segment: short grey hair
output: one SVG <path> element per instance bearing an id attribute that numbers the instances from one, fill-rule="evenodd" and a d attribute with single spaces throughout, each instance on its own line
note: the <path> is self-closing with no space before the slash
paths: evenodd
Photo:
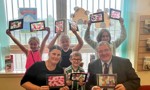
<path id="1" fill-rule="evenodd" d="M 98 52 L 98 48 L 103 45 L 107 45 L 110 50 L 111 50 L 111 48 L 110 44 L 106 41 L 103 41 L 99 42 L 96 49 L 97 49 Z"/>

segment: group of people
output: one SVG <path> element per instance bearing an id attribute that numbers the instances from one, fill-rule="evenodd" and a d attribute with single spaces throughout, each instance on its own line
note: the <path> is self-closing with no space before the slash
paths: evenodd
<path id="1" fill-rule="evenodd" d="M 48 55 L 49 57 L 46 61 L 42 61 L 41 57 L 45 46 L 45 44 L 50 34 L 50 28 L 46 27 L 47 32 L 48 32 L 44 38 L 40 46 L 39 47 L 40 43 L 38 37 L 31 37 L 28 42 L 31 49 L 27 49 L 12 35 L 10 30 L 5 31 L 10 37 L 19 47 L 26 55 L 27 59 L 26 64 L 26 71 L 21 81 L 21 86 L 28 90 L 137 90 L 140 85 L 140 79 L 135 72 L 135 71 L 132 67 L 131 62 L 127 59 L 115 56 L 115 51 L 118 46 L 125 40 L 126 36 L 126 31 L 124 25 L 123 19 L 121 17 L 120 19 L 121 33 L 120 37 L 113 42 L 111 41 L 111 37 L 110 32 L 106 29 L 102 29 L 98 35 L 97 38 L 97 42 L 91 39 L 90 36 L 90 29 L 91 23 L 89 20 L 87 31 L 86 29 L 85 36 L 85 40 L 97 53 L 97 59 L 92 62 L 89 63 L 88 68 L 88 73 L 90 74 L 88 79 L 87 82 L 85 82 L 81 80 L 77 81 L 73 81 L 69 78 L 71 73 L 76 73 L 85 72 L 83 68 L 80 65 L 82 61 L 82 56 L 80 52 L 78 51 L 82 48 L 83 44 L 83 40 L 78 34 L 76 30 L 77 29 L 76 27 L 72 27 L 72 31 L 76 37 L 78 41 L 78 44 L 71 48 L 70 44 L 70 40 L 68 36 L 60 31 L 59 30 L 53 39 L 48 45 L 49 51 Z M 104 74 L 104 63 L 108 63 L 108 74 L 117 74 L 117 83 L 115 87 L 114 88 L 116 89 L 106 88 L 103 89 L 97 85 L 96 76 L 96 74 Z M 48 74 L 65 74 L 66 76 L 66 86 L 59 88 L 50 88 L 46 82 L 46 75 Z M 59 46 L 54 44 L 58 38 L 59 36 Z"/>

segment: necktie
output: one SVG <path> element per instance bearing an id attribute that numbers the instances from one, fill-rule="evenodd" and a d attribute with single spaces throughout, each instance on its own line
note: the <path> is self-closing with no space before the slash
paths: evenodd
<path id="1" fill-rule="evenodd" d="M 108 74 L 109 68 L 107 64 L 108 63 L 104 63 L 104 74 Z M 107 90 L 107 88 L 103 88 L 103 90 Z"/>
<path id="2" fill-rule="evenodd" d="M 107 64 L 108 63 L 104 63 L 104 74 L 108 74 L 109 68 Z"/>

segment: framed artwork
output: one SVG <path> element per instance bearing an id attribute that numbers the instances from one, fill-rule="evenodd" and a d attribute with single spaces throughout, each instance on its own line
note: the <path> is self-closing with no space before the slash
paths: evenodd
<path id="1" fill-rule="evenodd" d="M 143 64 L 143 70 L 150 70 L 150 57 L 144 57 Z"/>
<path id="2" fill-rule="evenodd" d="M 117 83 L 117 75 L 115 74 L 97 74 L 97 82 L 100 87 L 105 88 L 115 88 L 115 87 Z"/>
<path id="3" fill-rule="evenodd" d="M 90 19 L 91 23 L 102 22 L 104 22 L 104 12 L 97 12 L 99 13 L 94 13 L 90 15 Z"/>
<path id="4" fill-rule="evenodd" d="M 110 8 L 110 18 L 112 19 L 119 20 L 121 17 L 121 11 L 119 10 L 114 9 Z"/>
<path id="5" fill-rule="evenodd" d="M 59 20 L 55 21 L 55 33 L 57 33 L 59 31 L 64 31 L 65 27 L 65 20 Z"/>
<path id="6" fill-rule="evenodd" d="M 48 74 L 47 77 L 47 85 L 51 88 L 58 88 L 62 87 L 66 85 L 66 81 L 65 83 L 66 79 L 65 74 Z"/>
<path id="7" fill-rule="evenodd" d="M 39 21 L 35 22 L 31 22 L 30 25 L 30 30 L 31 32 L 38 31 L 45 30 L 45 21 Z"/>
<path id="8" fill-rule="evenodd" d="M 72 29 L 72 27 L 76 27 L 78 29 L 75 31 L 79 31 L 77 23 L 73 22 L 69 22 L 69 27 L 71 31 Z"/>
<path id="9" fill-rule="evenodd" d="M 70 80 L 74 81 L 78 81 L 83 80 L 81 81 L 86 82 L 88 78 L 88 73 L 71 73 L 70 78 Z"/>
<path id="10" fill-rule="evenodd" d="M 9 21 L 9 30 L 16 30 L 24 28 L 23 27 L 23 19 L 19 19 L 15 20 Z"/>

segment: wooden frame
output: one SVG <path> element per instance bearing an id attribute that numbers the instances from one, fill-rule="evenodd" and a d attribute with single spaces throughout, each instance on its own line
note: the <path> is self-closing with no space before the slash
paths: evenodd
<path id="1" fill-rule="evenodd" d="M 100 86 L 102 88 L 115 88 L 115 87 L 117 83 L 117 74 L 97 74 L 97 80 L 98 86 Z"/>

